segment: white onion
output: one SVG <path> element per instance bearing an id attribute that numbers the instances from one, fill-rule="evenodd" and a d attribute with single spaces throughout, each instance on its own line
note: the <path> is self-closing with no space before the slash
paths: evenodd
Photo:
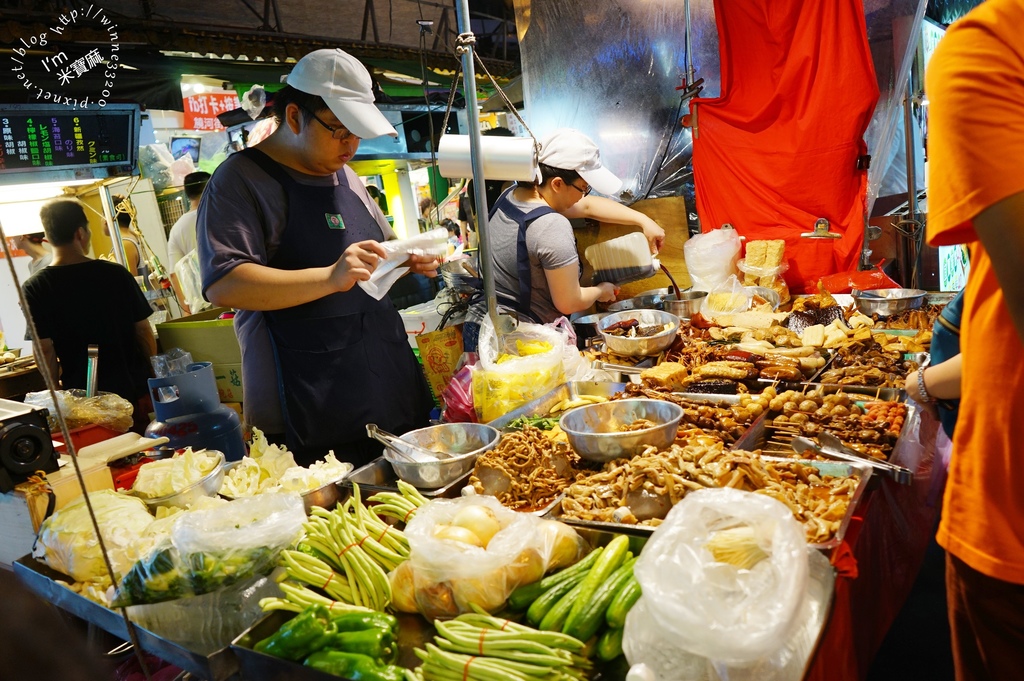
<path id="1" fill-rule="evenodd" d="M 478 504 L 467 504 L 457 512 L 452 522 L 454 526 L 467 529 L 478 537 L 485 548 L 490 542 L 494 535 L 501 531 L 501 525 L 491 508 Z"/>

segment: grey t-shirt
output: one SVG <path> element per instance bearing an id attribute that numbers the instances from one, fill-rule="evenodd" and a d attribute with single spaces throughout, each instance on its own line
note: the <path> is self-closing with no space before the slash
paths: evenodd
<path id="1" fill-rule="evenodd" d="M 531 293 L 531 312 L 543 323 L 549 323 L 562 316 L 553 303 L 545 272 L 571 265 L 578 265 L 579 259 L 572 227 L 568 219 L 557 213 L 550 213 L 533 220 L 526 233 L 527 249 L 530 261 Z M 517 267 L 517 252 L 518 224 L 502 212 L 498 210 L 488 222 L 491 249 L 494 255 L 494 274 L 495 290 L 498 295 L 517 300 L 519 295 L 519 279 Z M 544 201 L 524 202 L 516 200 L 510 193 L 509 197 L 514 206 L 526 212 L 545 205 Z M 487 311 L 478 306 L 470 314 L 471 319 L 480 320 Z"/>
<path id="2" fill-rule="evenodd" d="M 208 287 L 242 263 L 266 265 L 275 253 L 286 225 L 287 203 L 284 187 L 243 154 L 232 154 L 216 169 L 207 186 L 198 209 L 197 228 L 197 247 L 202 277 L 204 298 Z M 242 352 L 243 406 L 247 423 L 269 433 L 285 433 L 278 387 L 278 378 L 268 330 L 261 311 L 237 310 L 234 326 Z M 385 239 L 397 238 L 376 202 L 371 199 L 355 172 L 346 166 L 343 170 L 350 186 L 380 226 Z M 282 166 L 289 175 L 302 184 L 321 186 L 336 186 L 339 182 L 337 175 L 313 176 Z"/>

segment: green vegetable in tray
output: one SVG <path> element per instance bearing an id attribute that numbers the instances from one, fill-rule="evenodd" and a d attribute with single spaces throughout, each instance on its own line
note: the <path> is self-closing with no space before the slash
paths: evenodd
<path id="1" fill-rule="evenodd" d="M 397 658 L 397 646 L 394 637 L 389 630 L 376 628 L 372 628 L 359 631 L 337 632 L 330 635 L 325 647 L 346 652 L 361 654 L 386 663 L 394 662 Z"/>
<path id="2" fill-rule="evenodd" d="M 355 681 L 405 681 L 405 670 L 401 667 L 380 664 L 372 658 L 365 655 L 334 650 L 322 650 L 308 656 L 304 662 L 305 666 L 330 674 Z"/>
<path id="3" fill-rule="evenodd" d="M 332 617 L 332 622 L 338 632 L 348 632 L 361 631 L 369 629 L 381 629 L 396 637 L 398 628 L 398 620 L 394 616 L 381 612 L 368 612 L 364 613 L 348 613 Z"/>
<path id="4" fill-rule="evenodd" d="M 287 622 L 273 635 L 259 642 L 254 646 L 254 650 L 288 660 L 299 661 L 324 647 L 335 632 L 326 609 L 321 606 L 311 606 Z"/>
<path id="5" fill-rule="evenodd" d="M 560 423 L 558 418 L 539 416 L 524 416 L 511 420 L 505 427 L 506 430 L 520 431 L 527 426 L 531 426 L 546 431 L 551 430 Z"/>

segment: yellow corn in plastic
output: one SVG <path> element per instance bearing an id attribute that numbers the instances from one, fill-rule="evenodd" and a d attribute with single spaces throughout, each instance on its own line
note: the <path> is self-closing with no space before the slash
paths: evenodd
<path id="1" fill-rule="evenodd" d="M 534 340 L 525 342 L 521 339 L 516 341 L 516 348 L 519 356 L 525 356 L 545 353 L 552 350 L 552 346 L 548 341 Z"/>

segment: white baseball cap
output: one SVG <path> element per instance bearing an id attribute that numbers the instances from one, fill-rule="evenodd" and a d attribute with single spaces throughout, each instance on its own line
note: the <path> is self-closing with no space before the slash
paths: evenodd
<path id="1" fill-rule="evenodd" d="M 320 96 L 342 124 L 355 135 L 365 140 L 386 135 L 397 137 L 397 132 L 375 105 L 371 78 L 365 66 L 354 57 L 339 48 L 317 50 L 309 53 L 300 59 L 287 77 L 287 84 L 305 93 Z"/>
<path id="2" fill-rule="evenodd" d="M 538 159 L 538 163 L 565 170 L 574 170 L 591 186 L 600 194 L 613 195 L 619 192 L 623 184 L 621 180 L 601 164 L 598 146 L 588 137 L 575 129 L 561 128 L 544 137 L 540 142 L 541 148 Z"/>

